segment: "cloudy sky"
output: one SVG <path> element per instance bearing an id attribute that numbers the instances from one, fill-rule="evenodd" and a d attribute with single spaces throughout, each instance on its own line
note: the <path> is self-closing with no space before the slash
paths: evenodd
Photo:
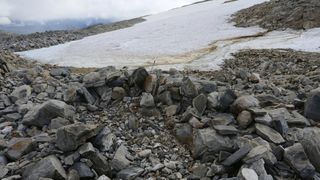
<path id="1" fill-rule="evenodd" d="M 126 19 L 144 15 L 156 13 L 195 2 L 200 0 L 0 0 L 0 24 L 10 24 L 12 20 L 27 21 L 33 21 L 44 22 L 49 20 L 70 19 L 99 18 L 112 19 Z"/>

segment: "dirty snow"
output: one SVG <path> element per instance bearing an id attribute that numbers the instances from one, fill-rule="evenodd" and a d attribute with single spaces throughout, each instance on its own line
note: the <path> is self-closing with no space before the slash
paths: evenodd
<path id="1" fill-rule="evenodd" d="M 144 66 L 153 66 L 154 62 L 158 67 L 167 69 L 173 67 L 180 69 L 186 68 L 206 70 L 217 69 L 219 64 L 222 63 L 224 58 L 229 58 L 231 53 L 241 49 L 254 48 L 290 48 L 299 50 L 314 51 L 320 52 L 320 29 L 312 29 L 308 31 L 277 31 L 268 33 L 260 37 L 238 38 L 255 35 L 266 31 L 258 27 L 242 28 L 235 27 L 229 21 L 230 15 L 237 11 L 265 1 L 267 0 L 240 0 L 224 4 L 225 0 L 215 0 L 207 2 L 185 7 L 147 17 L 147 21 L 128 28 L 88 37 L 81 40 L 71 42 L 64 44 L 51 47 L 17 53 L 25 57 L 42 62 L 65 66 L 86 67 L 102 67 L 110 65 L 118 67 L 129 66 L 129 67 Z"/>

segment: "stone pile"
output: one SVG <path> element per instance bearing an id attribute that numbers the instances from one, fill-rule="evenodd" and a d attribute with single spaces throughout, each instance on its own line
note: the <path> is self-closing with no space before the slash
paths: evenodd
<path id="1" fill-rule="evenodd" d="M 319 86 L 320 66 L 319 61 L 306 61 L 306 57 L 318 57 L 313 54 L 287 54 L 283 51 L 259 51 L 237 53 L 232 61 L 227 61 L 220 72 L 179 72 L 173 69 L 166 71 L 157 70 L 147 71 L 142 67 L 132 71 L 125 69 L 118 70 L 113 67 L 102 68 L 85 74 L 74 74 L 70 68 L 43 66 L 38 66 L 13 70 L 2 78 L 0 93 L 0 178 L 7 180 L 12 179 L 100 179 L 231 179 L 262 180 L 281 179 L 320 179 L 320 130 L 319 126 L 320 92 Z M 284 57 L 289 55 L 293 64 Z M 260 57 L 263 61 L 253 60 Z M 274 61 L 280 57 L 284 60 Z M 255 67 L 248 70 L 247 66 Z"/>

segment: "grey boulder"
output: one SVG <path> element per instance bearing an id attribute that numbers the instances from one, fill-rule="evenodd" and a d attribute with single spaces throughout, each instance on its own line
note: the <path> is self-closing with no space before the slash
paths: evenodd
<path id="1" fill-rule="evenodd" d="M 85 143 L 88 138 L 94 137 L 98 133 L 100 128 L 96 125 L 88 125 L 81 123 L 75 123 L 77 124 L 73 124 L 62 127 L 58 129 L 57 134 L 56 144 L 59 149 L 65 152 L 75 150 L 81 145 Z"/>
<path id="2" fill-rule="evenodd" d="M 60 180 L 63 180 L 67 178 L 66 172 L 65 171 L 61 164 L 61 163 L 54 155 L 50 155 L 34 164 L 29 166 L 24 170 L 22 175 L 24 180 L 33 180 L 41 178 L 48 178 Z"/>
<path id="3" fill-rule="evenodd" d="M 259 105 L 259 100 L 254 97 L 255 96 L 247 95 L 243 95 L 245 96 L 241 96 L 235 100 L 235 102 L 231 105 L 231 109 L 230 109 L 234 114 L 238 114 L 242 112 L 244 110 L 248 110 L 249 108 L 258 107 Z"/>
<path id="4" fill-rule="evenodd" d="M 205 128 L 207 129 L 199 129 L 195 134 L 193 141 L 193 155 L 196 159 L 197 158 L 201 157 L 203 154 L 207 152 L 212 153 L 217 153 L 220 151 L 225 150 L 227 151 L 234 148 L 230 139 L 230 138 L 219 135 L 215 130 L 210 128 Z"/>
<path id="5" fill-rule="evenodd" d="M 45 125 L 49 125 L 52 119 L 59 117 L 65 118 L 67 119 L 71 119 L 75 112 L 75 110 L 73 106 L 68 105 L 65 103 L 61 101 L 57 100 L 50 100 L 48 101 L 35 107 L 27 113 L 24 117 L 22 121 L 23 124 L 28 125 L 32 125 L 36 126 L 41 127 Z"/>
<path id="6" fill-rule="evenodd" d="M 310 162 L 304 150 L 302 145 L 299 143 L 297 143 L 292 146 L 285 149 L 284 154 L 284 160 L 304 179 L 313 179 L 313 177 L 315 174 L 315 169 L 314 167 Z"/>
<path id="7" fill-rule="evenodd" d="M 299 141 L 303 146 L 306 153 L 314 167 L 316 168 L 319 173 L 320 171 L 320 162 L 318 158 L 316 157 L 320 157 L 320 128 L 315 127 L 305 128 L 302 131 L 302 135 L 299 139 Z"/>
<path id="8" fill-rule="evenodd" d="M 305 105 L 305 108 L 304 113 L 305 117 L 309 118 L 315 121 L 320 121 L 320 110 L 319 112 L 320 106 L 320 88 L 313 90 L 309 95 L 309 96 Z"/>

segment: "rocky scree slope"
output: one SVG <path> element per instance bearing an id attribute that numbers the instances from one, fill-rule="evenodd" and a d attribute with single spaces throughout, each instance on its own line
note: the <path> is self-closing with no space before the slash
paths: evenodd
<path id="1" fill-rule="evenodd" d="M 289 28 L 297 30 L 302 29 L 308 29 L 320 27 L 320 1 L 316 0 L 272 0 L 267 2 L 253 6 L 249 8 L 242 10 L 234 14 L 232 19 L 236 24 L 236 26 L 243 27 L 255 26 L 257 25 L 264 28 L 271 30 L 285 29 Z"/>
<path id="2" fill-rule="evenodd" d="M 209 72 L 180 72 L 173 69 L 169 71 L 154 70 L 149 72 L 142 68 L 131 71 L 125 69 L 119 70 L 112 67 L 103 68 L 84 74 L 75 74 L 68 68 L 40 65 L 35 64 L 14 70 L 0 77 L 0 178 L 7 179 L 98 179 L 215 179 L 319 179 L 320 166 L 319 161 L 320 130 L 319 125 L 320 92 L 319 87 L 320 73 L 319 54 L 313 53 L 293 52 L 289 50 L 251 50 L 234 54 L 235 58 L 226 62 L 221 71 Z"/>

